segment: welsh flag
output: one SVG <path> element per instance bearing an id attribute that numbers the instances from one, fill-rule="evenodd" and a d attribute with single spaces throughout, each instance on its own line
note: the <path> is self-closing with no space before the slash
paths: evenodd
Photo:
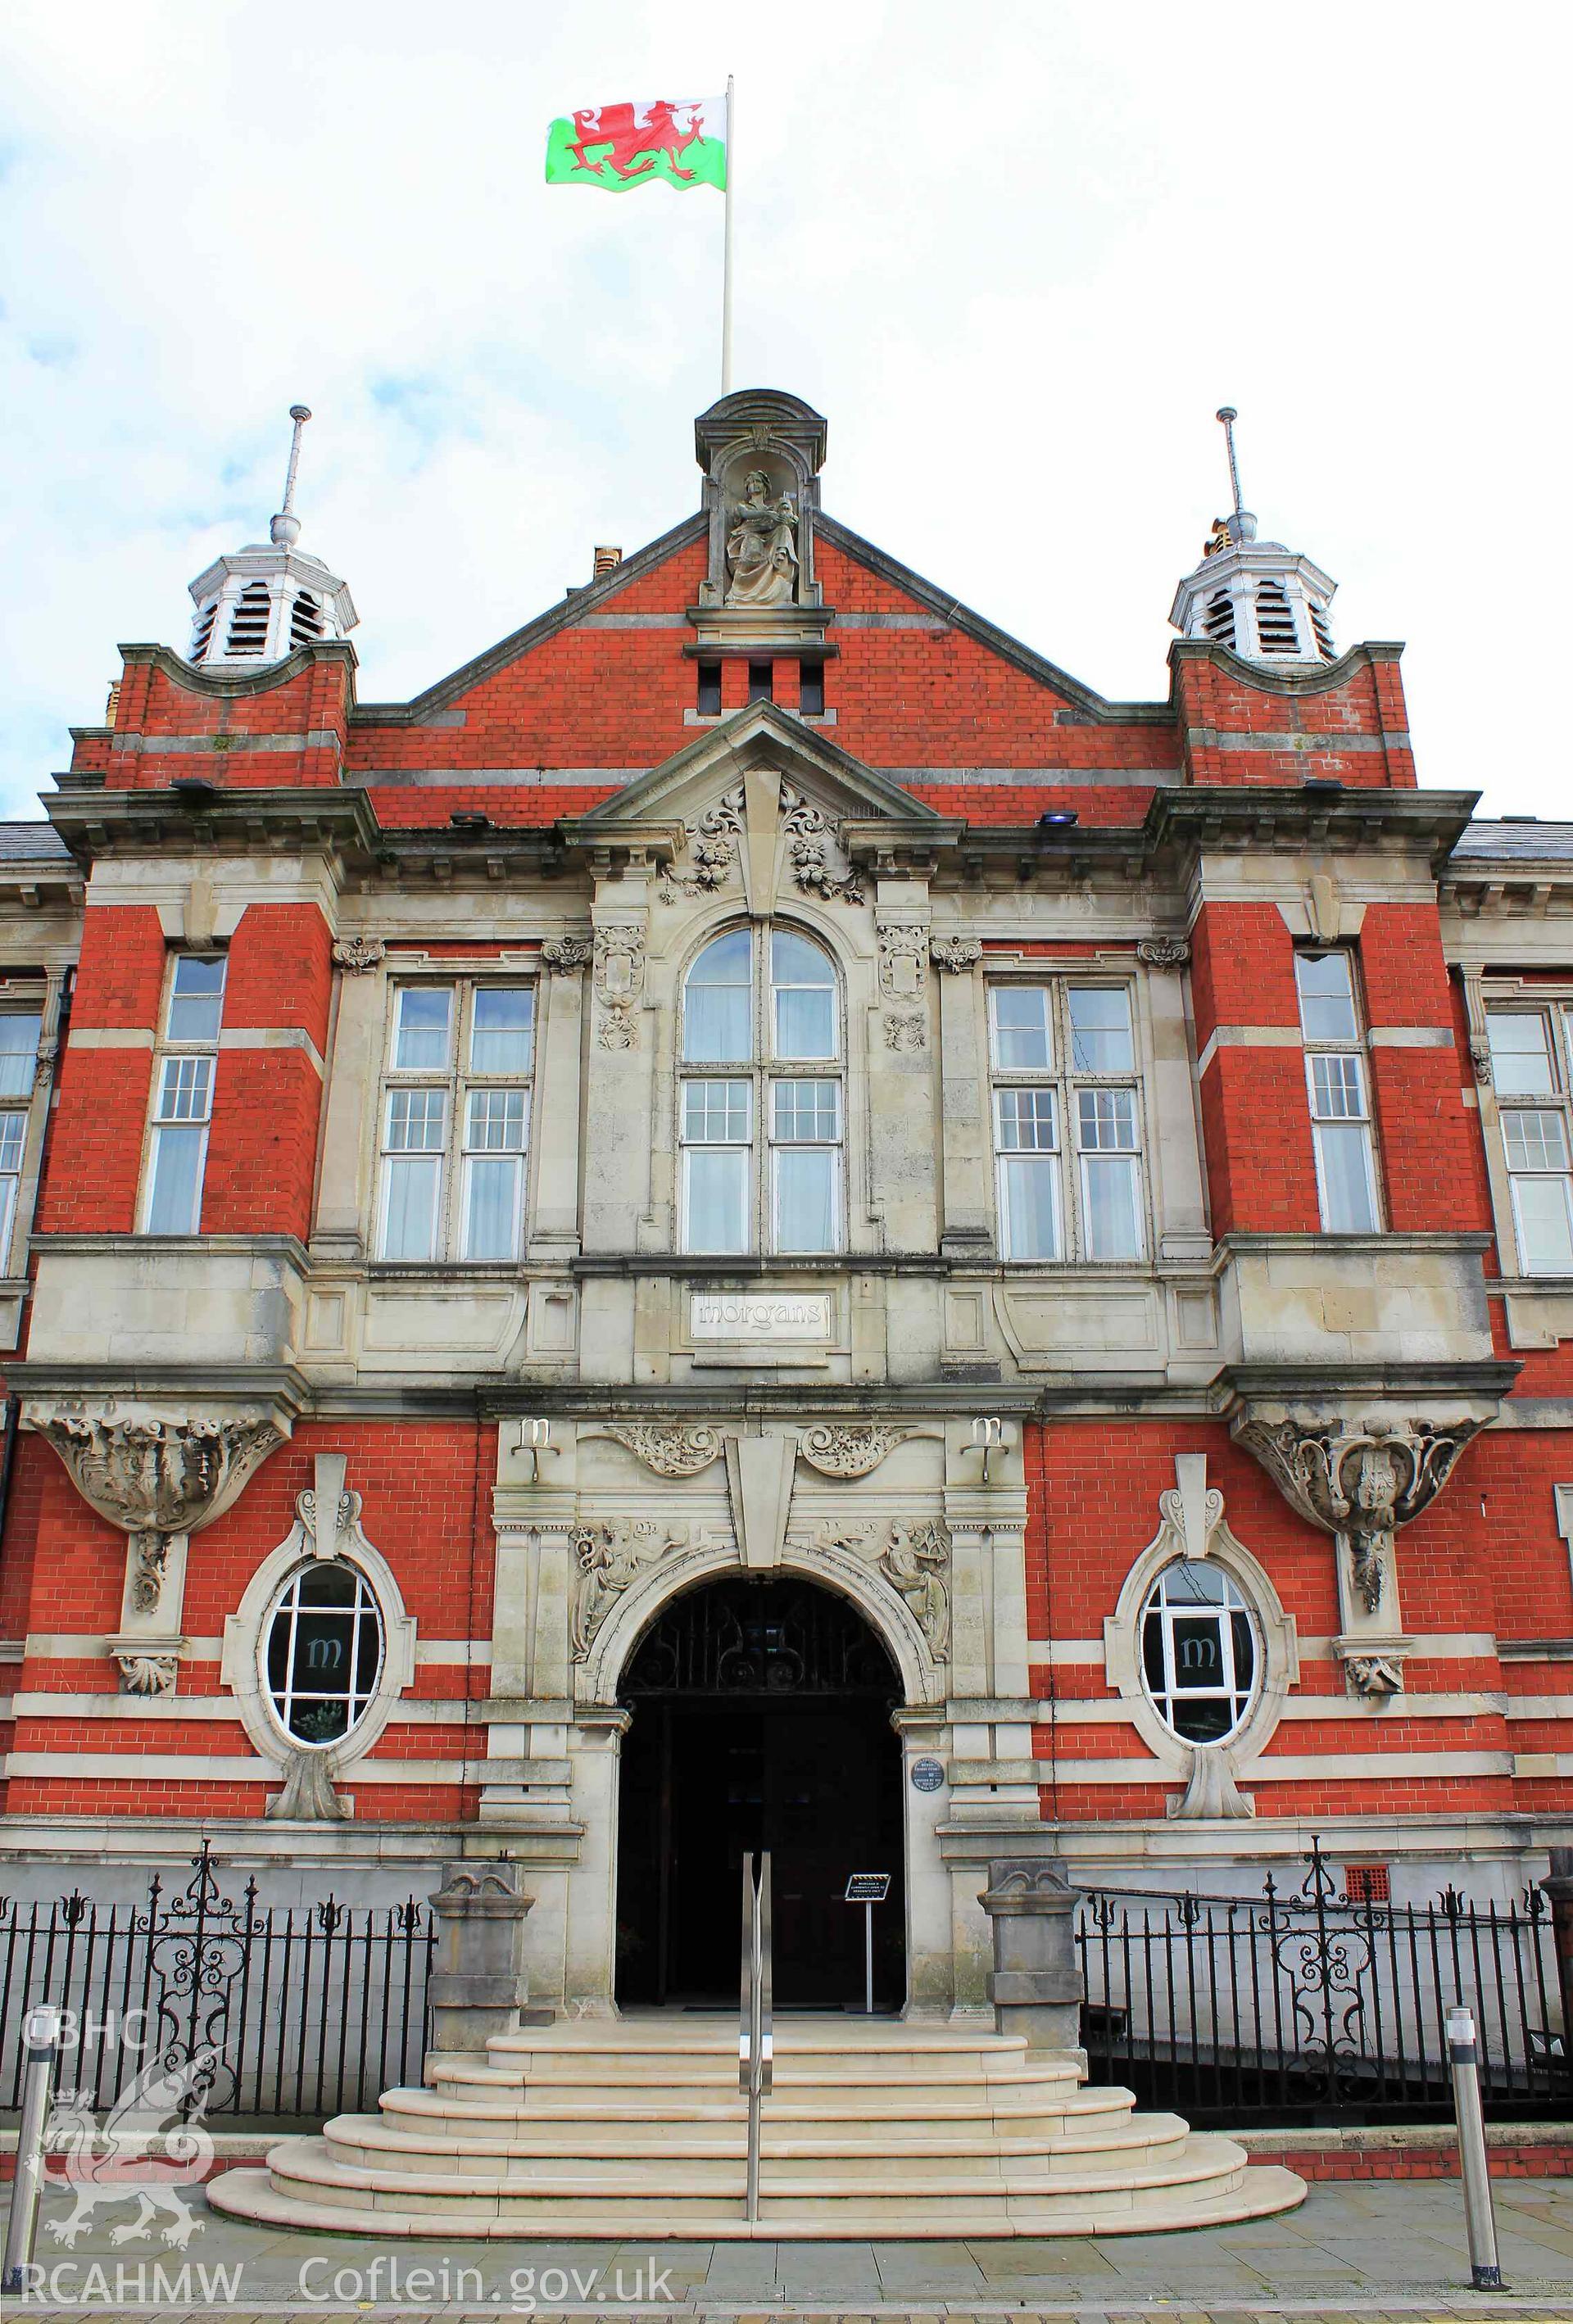
<path id="1" fill-rule="evenodd" d="M 705 184 L 724 189 L 726 184 L 728 126 L 726 96 L 693 100 L 647 100 L 618 103 L 578 110 L 551 123 L 544 174 L 550 185 L 578 185 L 620 191 L 661 180 L 680 190 Z"/>

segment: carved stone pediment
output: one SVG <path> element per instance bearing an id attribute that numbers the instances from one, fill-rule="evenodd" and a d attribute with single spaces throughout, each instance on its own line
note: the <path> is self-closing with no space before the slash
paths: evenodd
<path id="1" fill-rule="evenodd" d="M 680 828 L 693 832 L 718 810 L 742 811 L 737 797 L 741 778 L 765 771 L 811 804 L 829 823 L 892 821 L 909 829 L 945 831 L 947 820 L 882 772 L 841 749 L 826 734 L 774 703 L 757 700 L 701 733 L 671 757 L 629 782 L 582 816 L 569 819 L 565 826 L 579 844 L 610 844 L 631 831 L 656 829 L 670 836 Z M 693 872 L 680 852 L 674 872 Z M 719 830 L 732 829 L 724 811 L 717 817 Z"/>

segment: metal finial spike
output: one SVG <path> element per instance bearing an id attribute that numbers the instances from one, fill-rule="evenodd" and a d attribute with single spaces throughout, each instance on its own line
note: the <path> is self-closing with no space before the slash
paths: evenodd
<path id="1" fill-rule="evenodd" d="M 289 415 L 294 424 L 286 477 L 282 512 L 288 514 L 292 512 L 303 424 L 312 416 L 310 408 L 300 403 L 291 406 Z"/>
<path id="2" fill-rule="evenodd" d="M 290 416 L 294 425 L 281 512 L 271 520 L 270 537 L 275 546 L 292 548 L 301 534 L 301 522 L 292 512 L 303 425 L 311 416 L 310 408 L 301 404 L 290 406 Z"/>
<path id="3" fill-rule="evenodd" d="M 1225 429 L 1235 513 L 1236 518 L 1242 513 L 1243 504 L 1234 437 L 1234 425 L 1239 416 L 1235 408 L 1226 406 L 1219 409 L 1216 416 Z"/>

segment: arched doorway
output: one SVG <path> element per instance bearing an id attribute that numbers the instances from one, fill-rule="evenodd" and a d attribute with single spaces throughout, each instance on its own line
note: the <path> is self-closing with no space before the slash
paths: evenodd
<path id="1" fill-rule="evenodd" d="M 623 1746 L 619 1815 L 616 1997 L 622 2006 L 737 2004 L 741 1857 L 762 1847 L 772 1850 L 776 2002 L 782 2007 L 861 2006 L 864 1990 L 864 1911 L 842 1901 L 851 1872 L 889 1872 L 892 1890 L 874 1914 L 876 2007 L 900 2007 L 905 1987 L 901 1752 L 889 1714 L 902 1698 L 897 1673 L 882 1642 L 847 1599 L 800 1578 L 760 1581 L 733 1575 L 694 1589 L 664 1606 L 629 1659 L 619 1692 L 633 1719 Z"/>

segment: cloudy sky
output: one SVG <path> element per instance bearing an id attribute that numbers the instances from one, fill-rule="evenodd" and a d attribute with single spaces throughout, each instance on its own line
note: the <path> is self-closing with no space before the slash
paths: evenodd
<path id="1" fill-rule="evenodd" d="M 1485 789 L 1489 810 L 1570 815 L 1568 721 L 1546 706 L 1567 669 L 1567 459 L 1565 94 L 1573 43 L 1563 12 L 1365 0 L 1246 12 L 1110 0 L 851 0 L 799 14 L 736 5 L 390 0 L 292 11 L 222 0 L 6 0 L 0 54 L 0 811 L 25 815 L 69 752 L 68 725 L 100 719 L 119 640 L 187 640 L 187 583 L 216 552 L 263 536 L 281 488 L 291 400 L 311 404 L 300 495 L 305 539 L 354 588 L 362 698 L 398 698 L 429 683 L 588 577 L 595 541 L 636 547 L 697 504 L 690 418 L 717 393 L 721 199 L 656 188 L 622 199 L 542 184 L 545 127 L 554 113 L 627 96 L 704 96 L 738 78 L 736 379 L 801 393 L 829 417 L 828 508 L 1111 697 L 1161 696 L 1172 588 L 1226 499 L 1218 403 L 1237 403 L 1245 494 L 1267 533 L 1309 551 L 1338 579 L 1337 638 L 1401 638 L 1424 779 Z"/>

